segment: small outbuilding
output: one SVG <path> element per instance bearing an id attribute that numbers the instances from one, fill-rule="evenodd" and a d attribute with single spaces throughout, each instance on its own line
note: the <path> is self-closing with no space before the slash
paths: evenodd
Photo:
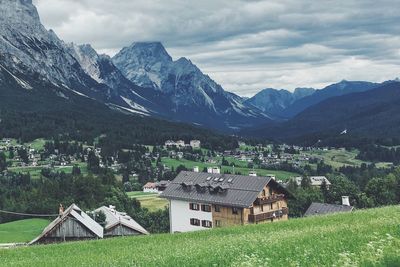
<path id="1" fill-rule="evenodd" d="M 72 205 L 62 212 L 60 214 L 57 218 L 46 227 L 40 235 L 29 243 L 30 245 L 35 244 L 43 244 L 67 241 L 80 240 L 92 239 L 96 239 L 103 238 L 103 228 L 76 205 L 72 203 Z"/>
<path id="2" fill-rule="evenodd" d="M 351 212 L 353 209 L 353 207 L 348 205 L 341 205 L 322 203 L 312 203 L 305 213 L 304 215 L 305 217 L 318 215 L 322 215 L 335 213 L 344 212 Z"/>
<path id="3" fill-rule="evenodd" d="M 148 235 L 149 233 L 145 229 L 129 216 L 123 212 L 116 211 L 114 206 L 107 207 L 103 206 L 95 210 L 95 212 L 100 212 L 100 211 L 104 213 L 106 217 L 106 223 L 104 227 L 104 237 L 126 236 L 139 235 L 143 234 Z"/>

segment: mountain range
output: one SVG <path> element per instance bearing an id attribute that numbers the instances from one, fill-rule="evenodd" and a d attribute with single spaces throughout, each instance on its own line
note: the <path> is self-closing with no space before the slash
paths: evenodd
<path id="1" fill-rule="evenodd" d="M 246 135 L 285 140 L 290 140 L 294 142 L 304 142 L 312 144 L 318 141 L 343 139 L 344 137 L 351 138 L 372 138 L 376 139 L 393 138 L 398 138 L 400 131 L 400 82 L 396 80 L 382 83 L 370 90 L 362 91 L 329 98 L 318 103 L 306 109 L 294 117 L 282 123 L 277 123 L 273 125 L 266 125 L 253 129 L 248 129 L 242 133 Z"/>
<path id="2" fill-rule="evenodd" d="M 147 117 L 154 117 L 219 130 L 224 132 L 275 138 L 290 138 L 318 132 L 325 132 L 335 126 L 335 131 L 346 126 L 338 121 L 350 123 L 344 117 L 339 119 L 342 110 L 336 111 L 339 107 L 347 111 L 347 116 L 358 114 L 351 123 L 357 125 L 354 120 L 364 114 L 372 114 L 369 105 L 357 105 L 357 97 L 363 98 L 364 94 L 379 101 L 384 88 L 392 86 L 396 87 L 397 82 L 374 83 L 359 81 L 342 81 L 321 89 L 307 88 L 298 88 L 291 92 L 287 90 L 267 88 L 250 98 L 245 98 L 224 90 L 221 86 L 206 75 L 189 59 L 182 57 L 174 61 L 160 42 L 135 42 L 124 48 L 112 58 L 106 55 L 99 55 L 90 44 L 79 45 L 62 41 L 52 30 L 48 30 L 42 25 L 37 11 L 31 0 L 0 0 L 0 90 L 6 91 L 5 86 L 19 87 L 24 96 L 39 97 L 43 100 L 46 94 L 53 101 L 68 105 L 72 102 L 86 103 L 93 102 L 107 110 L 116 110 L 122 113 Z M 20 106 L 7 94 L 3 94 L 2 102 Z M 344 109 L 340 101 L 348 105 L 354 109 Z M 390 107 L 383 104 L 379 109 L 384 110 Z M 382 96 L 382 103 L 387 103 L 386 98 Z M 331 117 L 339 120 L 332 122 Z"/>

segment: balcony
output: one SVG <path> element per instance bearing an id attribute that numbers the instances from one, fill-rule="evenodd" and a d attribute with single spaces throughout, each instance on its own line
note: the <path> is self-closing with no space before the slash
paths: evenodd
<path id="1" fill-rule="evenodd" d="M 268 197 L 259 197 L 254 201 L 255 205 L 260 205 L 273 203 L 282 200 L 284 200 L 285 196 L 284 194 L 275 194 L 277 195 L 272 195 Z"/>
<path id="2" fill-rule="evenodd" d="M 248 217 L 249 222 L 254 223 L 271 219 L 276 218 L 280 218 L 284 216 L 284 215 L 288 215 L 288 208 L 284 208 L 277 210 L 263 213 L 257 214 L 249 214 Z"/>

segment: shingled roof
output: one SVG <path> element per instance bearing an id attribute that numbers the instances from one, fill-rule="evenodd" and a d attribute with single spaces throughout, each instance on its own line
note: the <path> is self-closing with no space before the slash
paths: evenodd
<path id="1" fill-rule="evenodd" d="M 287 195 L 290 195 L 286 189 L 270 177 L 260 177 L 236 175 L 227 174 L 205 173 L 192 172 L 182 171 L 169 185 L 160 196 L 169 199 L 207 203 L 228 206 L 245 208 L 250 207 L 260 193 L 267 184 L 271 184 L 276 190 Z"/>
<path id="2" fill-rule="evenodd" d="M 321 215 L 333 213 L 344 212 L 349 212 L 353 210 L 353 206 L 339 205 L 323 203 L 312 203 L 304 215 L 305 216 Z"/>

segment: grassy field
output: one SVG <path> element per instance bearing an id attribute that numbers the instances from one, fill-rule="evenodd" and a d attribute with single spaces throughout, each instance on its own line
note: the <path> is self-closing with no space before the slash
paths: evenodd
<path id="1" fill-rule="evenodd" d="M 49 223 L 49 221 L 45 219 L 25 219 L 27 220 L 22 220 L 4 224 L 0 224 L 0 243 L 22 243 L 30 241 L 37 237 Z"/>
<path id="2" fill-rule="evenodd" d="M 368 164 L 371 162 L 366 162 L 361 160 L 355 159 L 359 151 L 355 150 L 350 151 L 339 149 L 333 149 L 326 151 L 316 150 L 308 152 L 305 152 L 305 154 L 316 157 L 320 159 L 323 159 L 326 164 L 330 165 L 334 168 L 338 168 L 344 166 L 360 166 L 363 162 Z M 377 167 L 386 167 L 390 166 L 390 163 L 383 162 L 377 163 Z"/>
<path id="3" fill-rule="evenodd" d="M 191 169 L 195 166 L 199 166 L 201 172 L 204 167 L 211 167 L 220 166 L 217 164 L 206 163 L 200 162 L 191 161 L 184 159 L 175 159 L 164 157 L 162 159 L 162 163 L 171 168 L 172 167 L 176 168 L 180 165 L 184 165 L 186 168 Z M 254 169 L 259 176 L 264 176 L 270 174 L 274 175 L 280 180 L 287 180 L 291 177 L 298 176 L 299 174 L 284 171 L 280 171 L 260 169 Z M 235 172 L 240 172 L 244 175 L 248 175 L 249 172 L 253 170 L 248 168 L 242 167 L 234 167 Z M 222 166 L 221 172 L 228 171 L 233 171 L 233 168 L 229 166 Z"/>
<path id="4" fill-rule="evenodd" d="M 40 178 L 42 169 L 46 167 L 43 166 L 30 166 L 26 167 L 9 167 L 8 170 L 12 172 L 19 173 L 27 174 L 28 173 L 30 174 L 32 179 L 36 179 Z M 73 166 L 76 165 L 80 167 L 81 171 L 81 173 L 85 175 L 88 173 L 87 168 L 87 164 L 84 162 L 75 162 L 68 166 L 57 166 L 52 168 L 53 171 L 60 172 L 64 172 L 68 174 L 72 173 Z"/>
<path id="5" fill-rule="evenodd" d="M 158 194 L 156 193 L 145 193 L 141 191 L 136 191 L 134 192 L 129 192 L 127 193 L 130 198 L 135 198 L 140 201 L 142 207 L 144 207 L 150 210 L 151 211 L 155 211 L 161 209 L 163 209 L 168 206 L 168 202 L 166 199 L 160 198 Z"/>
<path id="6" fill-rule="evenodd" d="M 286 222 L 217 229 L 192 233 L 152 235 L 148 236 L 130 237 L 42 246 L 37 246 L 7 250 L 0 250 L 0 266 L 400 266 L 400 206 L 358 211 L 351 213 L 291 220 Z"/>

